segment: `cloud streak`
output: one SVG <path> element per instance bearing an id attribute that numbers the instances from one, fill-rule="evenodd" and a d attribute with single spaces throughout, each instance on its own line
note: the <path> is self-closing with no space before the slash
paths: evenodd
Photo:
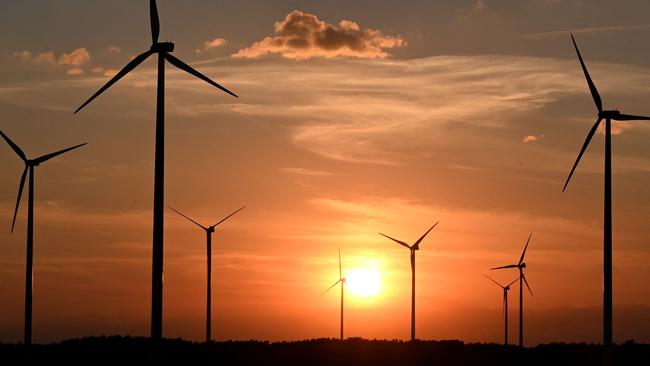
<path id="1" fill-rule="evenodd" d="M 605 33 L 620 32 L 646 31 L 650 30 L 650 24 L 640 24 L 638 25 L 622 25 L 618 26 L 596 27 L 582 28 L 570 30 L 553 31 L 528 34 L 523 36 L 524 39 L 537 40 L 541 40 L 567 36 L 571 33 L 575 34 L 588 35 Z"/>
<path id="2" fill-rule="evenodd" d="M 338 26 L 326 23 L 312 14 L 294 10 L 286 16 L 284 20 L 275 24 L 275 34 L 238 51 L 231 57 L 238 58 L 257 58 L 271 54 L 278 54 L 288 59 L 301 60 L 318 57 L 323 58 L 347 57 L 362 58 L 384 58 L 389 56 L 388 49 L 406 46 L 406 41 L 400 36 L 385 35 L 381 31 L 370 29 L 361 29 L 357 23 L 347 20 L 342 20 Z"/>

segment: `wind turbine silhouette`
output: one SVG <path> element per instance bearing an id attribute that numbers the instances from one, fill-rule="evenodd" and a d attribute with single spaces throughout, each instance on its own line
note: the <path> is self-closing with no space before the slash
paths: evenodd
<path id="1" fill-rule="evenodd" d="M 58 151 L 53 153 L 47 154 L 35 159 L 28 159 L 23 151 L 6 135 L 0 130 L 0 134 L 15 152 L 25 163 L 25 167 L 21 177 L 11 230 L 13 232 L 24 186 L 27 174 L 29 173 L 28 209 L 27 216 L 26 269 L 25 294 L 24 345 L 29 346 L 32 342 L 32 307 L 33 255 L 34 207 L 34 168 L 47 161 L 57 156 L 87 144 L 85 143 L 81 144 Z"/>
<path id="2" fill-rule="evenodd" d="M 171 55 L 174 49 L 174 44 L 170 42 L 158 42 L 160 26 L 157 8 L 155 0 L 150 0 L 150 13 L 152 36 L 152 44 L 150 49 L 136 57 L 75 111 L 75 114 L 82 109 L 119 80 L 138 66 L 150 56 L 158 53 L 158 73 L 157 96 L 156 129 L 154 187 L 153 228 L 152 263 L 152 290 L 151 313 L 151 339 L 156 340 L 162 339 L 163 275 L 163 237 L 164 203 L 164 107 L 165 61 L 182 70 L 204 81 L 233 96 L 237 97 L 237 95 L 211 80 L 179 59 Z"/>
<path id="3" fill-rule="evenodd" d="M 207 249 L 207 293 L 206 297 L 207 301 L 206 310 L 206 343 L 211 342 L 211 287 L 212 255 L 212 233 L 214 233 L 216 227 L 246 207 L 245 205 L 213 225 L 208 227 L 202 225 L 182 213 L 171 207 L 168 208 L 175 212 L 206 231 Z"/>
<path id="4" fill-rule="evenodd" d="M 428 230 L 411 246 L 402 241 L 393 238 L 384 234 L 380 233 L 379 234 L 409 249 L 410 251 L 410 255 L 412 274 L 412 285 L 411 318 L 411 341 L 415 341 L 415 251 L 419 250 L 419 246 L 420 242 L 424 239 L 429 232 L 438 225 L 439 221 L 438 221 Z"/>
<path id="5" fill-rule="evenodd" d="M 616 110 L 603 110 L 603 106 L 601 98 L 596 87 L 589 74 L 572 33 L 571 37 L 585 77 L 598 112 L 597 120 L 588 133 L 587 137 L 570 172 L 563 188 L 563 192 L 565 191 L 573 174 L 597 129 L 604 118 L 605 120 L 605 144 L 604 189 L 604 243 L 603 280 L 604 284 L 603 289 L 603 343 L 606 348 L 611 348 L 613 339 L 612 318 L 612 307 L 613 303 L 612 296 L 612 181 L 611 158 L 611 120 L 619 121 L 650 120 L 650 117 L 639 116 L 623 114 Z"/>
<path id="6" fill-rule="evenodd" d="M 346 281 L 345 277 L 342 276 L 342 270 L 341 261 L 340 248 L 339 251 L 339 278 L 334 284 L 324 291 L 322 295 L 327 292 L 338 284 L 341 283 L 341 293 L 340 297 L 341 301 L 340 316 L 340 340 L 344 340 L 344 285 Z"/>
<path id="7" fill-rule="evenodd" d="M 504 344 L 508 346 L 508 291 L 510 290 L 510 286 L 516 282 L 518 278 L 514 280 L 510 283 L 506 285 L 502 285 L 498 282 L 487 275 L 483 275 L 487 278 L 503 289 L 503 309 L 505 326 L 504 327 Z"/>
<path id="8" fill-rule="evenodd" d="M 508 265 L 499 267 L 491 268 L 491 270 L 505 269 L 512 268 L 517 268 L 519 271 L 519 337 L 519 346 L 524 347 L 523 324 L 523 286 L 522 281 L 526 286 L 532 296 L 533 294 L 523 272 L 524 268 L 526 268 L 526 264 L 524 261 L 525 254 L 531 238 L 533 233 L 531 233 L 526 243 L 525 247 L 517 264 Z"/>

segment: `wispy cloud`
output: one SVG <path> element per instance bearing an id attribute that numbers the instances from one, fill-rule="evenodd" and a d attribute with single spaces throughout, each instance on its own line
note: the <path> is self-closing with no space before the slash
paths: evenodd
<path id="1" fill-rule="evenodd" d="M 524 35 L 522 38 L 534 40 L 540 40 L 568 36 L 570 33 L 577 34 L 587 35 L 604 33 L 619 32 L 646 31 L 650 30 L 650 24 L 642 24 L 638 25 L 620 25 L 616 26 L 594 27 L 573 29 L 567 30 L 544 32 Z"/>
<path id="2" fill-rule="evenodd" d="M 204 42 L 204 46 L 200 49 L 196 49 L 195 52 L 197 53 L 201 53 L 213 50 L 221 47 L 225 45 L 226 44 L 226 40 L 222 38 L 217 38 Z"/>
<path id="3" fill-rule="evenodd" d="M 235 58 L 258 58 L 270 54 L 279 54 L 286 58 L 300 60 L 318 57 L 328 58 L 341 57 L 370 58 L 383 58 L 389 56 L 387 49 L 405 46 L 407 42 L 400 36 L 385 35 L 381 31 L 369 29 L 362 29 L 357 23 L 347 20 L 342 20 L 338 26 L 329 24 L 319 19 L 315 15 L 295 10 L 286 16 L 285 20 L 275 23 L 275 35 L 267 37 L 249 47 L 240 50 L 231 56 Z"/>
<path id="4" fill-rule="evenodd" d="M 99 66 L 92 69 L 92 72 L 97 74 L 101 74 L 107 77 L 112 77 L 118 73 L 119 71 L 119 69 L 107 69 L 103 67 Z"/>
<path id="5" fill-rule="evenodd" d="M 633 126 L 634 125 L 630 122 L 626 121 L 612 121 L 611 131 L 612 135 L 620 135 L 627 130 L 632 128 Z M 598 133 L 602 135 L 606 134 L 605 133 L 605 124 L 601 123 L 598 129 Z"/>
<path id="6" fill-rule="evenodd" d="M 523 142 L 525 144 L 535 142 L 545 137 L 543 136 L 545 135 L 541 134 L 539 135 L 528 135 L 524 137 Z"/>
<path id="7" fill-rule="evenodd" d="M 333 175 L 333 173 L 321 170 L 309 169 L 305 168 L 293 167 L 285 167 L 287 168 L 282 168 L 282 171 L 290 174 L 307 176 L 311 176 L 320 177 L 329 176 Z"/>

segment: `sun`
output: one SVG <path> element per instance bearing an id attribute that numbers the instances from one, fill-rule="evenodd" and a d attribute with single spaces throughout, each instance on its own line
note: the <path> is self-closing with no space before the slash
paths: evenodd
<path id="1" fill-rule="evenodd" d="M 358 269 L 353 269 L 348 272 L 346 278 L 346 287 L 352 295 L 359 297 L 367 298 L 376 296 L 380 291 L 381 287 L 380 274 L 378 270 L 371 268 L 356 268 Z"/>

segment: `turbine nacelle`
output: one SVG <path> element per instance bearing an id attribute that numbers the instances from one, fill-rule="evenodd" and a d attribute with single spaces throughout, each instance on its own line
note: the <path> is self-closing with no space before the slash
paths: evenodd
<path id="1" fill-rule="evenodd" d="M 208 233 L 214 233 L 215 231 L 215 227 L 213 226 L 208 227 L 206 230 Z"/>
<path id="2" fill-rule="evenodd" d="M 598 112 L 598 115 L 600 119 L 609 119 L 616 120 L 619 116 L 620 118 L 621 114 L 620 111 L 616 110 L 606 110 Z"/>
<path id="3" fill-rule="evenodd" d="M 170 42 L 155 42 L 151 47 L 151 51 L 155 53 L 170 53 L 174 51 L 174 47 L 175 47 L 174 43 Z"/>

